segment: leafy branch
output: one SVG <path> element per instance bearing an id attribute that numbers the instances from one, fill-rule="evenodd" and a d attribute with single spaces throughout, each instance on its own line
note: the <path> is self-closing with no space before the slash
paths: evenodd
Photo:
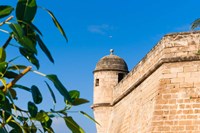
<path id="1" fill-rule="evenodd" d="M 4 25 L 7 21 L 8 22 L 14 18 L 14 16 L 11 16 L 9 17 L 4 21 L 0 23 L 0 26 Z"/>
<path id="2" fill-rule="evenodd" d="M 0 48 L 0 82 L 3 84 L 0 88 L 0 126 L 3 128 L 0 128 L 0 132 L 4 133 L 8 133 L 6 126 L 10 129 L 9 133 L 26 133 L 28 132 L 35 133 L 38 131 L 42 132 L 41 129 L 42 128 L 44 132 L 54 132 L 52 126 L 53 120 L 51 119 L 55 117 L 59 117 L 64 120 L 67 127 L 74 133 L 84 133 L 84 131 L 75 121 L 69 114 L 72 107 L 81 105 L 89 102 L 88 100 L 80 97 L 80 92 L 76 90 L 69 90 L 66 88 L 55 74 L 44 74 L 38 71 L 40 67 L 40 61 L 37 56 L 38 52 L 38 47 L 46 55 L 50 62 L 54 63 L 54 60 L 49 49 L 43 40 L 42 33 L 38 27 L 34 25 L 35 16 L 38 14 L 38 8 L 42 9 L 47 12 L 55 26 L 60 32 L 66 41 L 68 42 L 68 39 L 64 30 L 58 20 L 55 16 L 52 11 L 43 7 L 38 6 L 36 0 L 18 0 L 17 5 L 13 7 L 9 5 L 0 5 L 0 19 L 7 18 L 6 20 L 0 22 L 0 26 L 7 26 L 9 29 L 9 31 L 0 30 L 10 34 L 7 40 L 3 44 Z M 54 107 L 57 103 L 56 97 L 54 93 L 54 89 L 58 91 L 61 97 L 63 97 L 64 105 L 63 109 L 55 111 L 56 110 L 51 109 L 47 111 L 44 109 L 39 110 L 37 106 L 43 102 L 43 96 L 38 87 L 34 84 L 34 80 L 30 77 L 32 83 L 31 87 L 24 86 L 16 83 L 21 79 L 26 77 L 25 76 L 28 72 L 33 72 L 47 79 L 45 83 L 52 97 Z M 18 59 L 19 56 L 15 57 L 7 62 L 7 54 L 9 54 L 13 51 L 8 51 L 7 47 L 12 46 L 8 44 L 12 41 L 17 44 L 15 48 L 19 51 L 20 56 L 29 61 L 29 64 L 23 64 L 19 62 L 17 65 L 12 62 Z M 17 105 L 15 104 L 15 100 L 17 100 L 18 89 L 22 89 L 22 90 L 32 94 L 32 100 L 28 101 L 24 100 L 27 105 L 27 109 L 22 109 Z M 95 120 L 86 113 L 82 111 L 77 111 L 82 115 L 99 124 Z M 36 127 L 35 123 L 39 123 L 40 127 Z M 47 82 L 52 82 L 53 86 Z M 33 66 L 35 66 L 37 70 L 35 70 Z M 16 113 L 21 112 L 18 114 Z"/>
<path id="3" fill-rule="evenodd" d="M 7 90 L 13 87 L 19 79 L 23 77 L 24 75 L 30 71 L 32 67 L 30 66 L 29 66 L 25 69 L 23 69 L 25 70 L 21 73 L 15 78 L 7 85 L 6 84 L 6 88 L 5 86 L 3 90 L 4 93 L 8 91 Z"/>

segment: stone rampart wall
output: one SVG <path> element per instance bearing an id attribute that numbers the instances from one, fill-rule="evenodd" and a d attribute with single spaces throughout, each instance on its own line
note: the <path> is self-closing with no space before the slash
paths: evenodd
<path id="1" fill-rule="evenodd" d="M 195 55 L 200 48 L 200 32 L 185 32 L 183 33 L 171 34 L 165 35 L 157 45 L 140 61 L 138 65 L 134 68 L 129 73 L 115 88 L 113 94 L 113 104 L 115 104 L 118 102 L 131 91 L 133 90 L 150 75 L 160 66 L 164 63 L 181 61 L 184 60 L 193 60 L 193 59 L 190 58 L 195 58 L 194 60 L 199 60 L 199 56 Z"/>
<path id="2" fill-rule="evenodd" d="M 185 33 L 169 34 L 163 37 L 161 40 L 143 59 L 113 90 L 113 95 L 112 110 L 107 131 L 107 133 L 161 133 L 175 133 L 179 132 L 184 133 L 189 132 L 193 133 L 200 132 L 200 55 L 196 55 L 200 47 L 200 32 L 189 32 Z"/>

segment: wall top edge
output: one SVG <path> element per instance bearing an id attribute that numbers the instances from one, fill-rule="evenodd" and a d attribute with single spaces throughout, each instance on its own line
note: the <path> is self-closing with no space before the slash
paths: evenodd
<path id="1" fill-rule="evenodd" d="M 200 56 L 196 53 L 200 50 L 200 31 L 191 31 L 189 32 L 184 32 L 172 33 L 164 35 L 158 42 L 143 58 L 120 82 L 115 86 L 113 94 L 113 101 L 120 98 L 125 92 L 128 92 L 128 88 L 129 90 L 134 83 L 135 83 L 145 75 L 156 66 L 156 64 L 164 59 L 170 59 L 171 62 L 173 59 L 177 59 L 174 61 L 178 61 L 179 58 L 182 62 L 186 59 L 188 61 L 196 60 L 198 57 L 198 61 Z M 132 85 L 129 83 L 132 82 Z"/>
<path id="2" fill-rule="evenodd" d="M 164 37 L 167 36 L 180 35 L 185 35 L 192 34 L 196 34 L 200 33 L 200 30 L 196 30 L 198 31 L 194 31 L 180 32 L 169 33 L 165 35 L 164 36 Z"/>

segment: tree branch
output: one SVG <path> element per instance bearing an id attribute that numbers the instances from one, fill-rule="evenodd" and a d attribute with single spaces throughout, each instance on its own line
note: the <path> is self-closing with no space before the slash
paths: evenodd
<path id="1" fill-rule="evenodd" d="M 13 87 L 20 78 L 21 78 L 33 68 L 30 66 L 29 66 L 25 69 L 24 69 L 22 73 L 21 73 L 14 79 L 8 84 L 6 85 L 8 86 L 4 87 L 3 91 L 4 93 L 8 91 L 7 90 Z"/>
<path id="2" fill-rule="evenodd" d="M 4 50 L 6 48 L 12 39 L 12 35 L 11 34 L 3 46 Z"/>
<path id="3" fill-rule="evenodd" d="M 12 35 L 11 34 L 3 46 L 4 50 L 6 48 L 12 39 Z M 14 16 L 11 16 L 4 21 L 0 23 L 0 26 L 4 25 L 4 24 L 14 18 Z"/>
<path id="4" fill-rule="evenodd" d="M 0 26 L 4 25 L 4 24 L 14 18 L 14 16 L 11 16 L 4 21 L 0 23 Z"/>

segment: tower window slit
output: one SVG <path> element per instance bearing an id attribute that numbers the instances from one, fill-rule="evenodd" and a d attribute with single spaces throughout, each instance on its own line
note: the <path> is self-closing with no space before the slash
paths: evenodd
<path id="1" fill-rule="evenodd" d="M 95 84 L 95 86 L 99 86 L 99 79 L 96 79 Z"/>

